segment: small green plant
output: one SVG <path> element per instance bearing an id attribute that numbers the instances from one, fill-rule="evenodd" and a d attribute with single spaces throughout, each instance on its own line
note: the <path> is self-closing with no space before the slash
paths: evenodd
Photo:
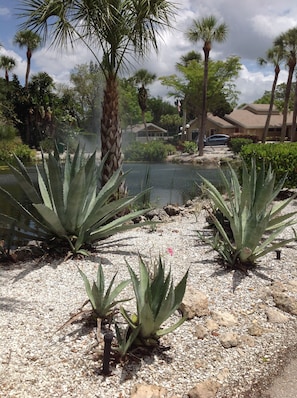
<path id="1" fill-rule="evenodd" d="M 109 317 L 112 313 L 113 309 L 117 304 L 132 299 L 127 299 L 115 300 L 116 298 L 122 291 L 130 282 L 130 280 L 126 280 L 121 282 L 112 290 L 117 273 L 113 276 L 106 291 L 105 290 L 105 279 L 101 263 L 100 265 L 99 263 L 97 273 L 97 280 L 93 283 L 92 287 L 87 277 L 83 271 L 78 267 L 78 270 L 84 282 L 86 292 L 92 307 L 95 318 L 105 319 Z"/>
<path id="2" fill-rule="evenodd" d="M 186 141 L 182 144 L 184 144 L 184 152 L 186 152 L 190 154 L 192 154 L 196 153 L 198 148 L 197 149 L 197 144 L 194 142 L 190 141 Z"/>
<path id="3" fill-rule="evenodd" d="M 167 144 L 160 140 L 155 140 L 157 141 L 152 141 L 144 143 L 138 142 L 134 142 L 131 146 L 126 149 L 124 154 L 125 160 L 130 161 L 161 161 L 165 160 L 169 153 L 173 153 L 175 148 L 171 145 Z"/>
<path id="4" fill-rule="evenodd" d="M 293 217 L 297 212 L 282 214 L 282 212 L 295 196 L 281 202 L 273 203 L 283 186 L 284 179 L 275 184 L 275 175 L 270 165 L 266 173 L 264 165 L 257 172 L 256 161 L 252 159 L 250 172 L 243 161 L 242 170 L 241 185 L 234 169 L 229 164 L 229 172 L 227 176 L 221 169 L 220 171 L 227 198 L 222 195 L 213 184 L 201 176 L 204 183 L 207 196 L 213 202 L 215 212 L 211 216 L 216 232 L 212 239 L 200 233 L 199 237 L 212 246 L 219 254 L 227 267 L 236 268 L 247 267 L 256 265 L 256 260 L 264 255 L 281 247 L 295 240 L 295 237 L 274 242 L 277 237 L 288 227 L 296 223 Z M 227 220 L 228 231 L 225 224 Z M 219 218 L 216 214 L 220 214 Z"/>
<path id="5" fill-rule="evenodd" d="M 165 277 L 165 272 L 164 265 L 160 256 L 158 264 L 153 275 L 150 275 L 149 268 L 144 262 L 140 255 L 139 257 L 139 278 L 127 262 L 127 264 L 131 279 L 136 299 L 137 313 L 129 316 L 126 310 L 122 307 L 121 312 L 123 316 L 128 323 L 131 330 L 129 333 L 135 333 L 134 330 L 138 328 L 138 332 L 133 341 L 135 345 L 149 346 L 157 344 L 160 337 L 173 331 L 181 325 L 185 321 L 185 317 L 181 318 L 177 323 L 165 329 L 162 328 L 162 324 L 177 310 L 181 303 L 185 292 L 187 279 L 188 275 L 188 271 L 174 289 L 170 270 Z"/>
<path id="6" fill-rule="evenodd" d="M 231 138 L 229 141 L 228 145 L 231 150 L 236 154 L 239 154 L 243 146 L 254 143 L 253 142 L 253 140 L 248 138 Z"/>

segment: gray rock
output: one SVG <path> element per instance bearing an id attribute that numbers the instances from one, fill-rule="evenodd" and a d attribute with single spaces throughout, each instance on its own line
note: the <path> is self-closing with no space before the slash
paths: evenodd
<path id="1" fill-rule="evenodd" d="M 271 307 L 267 308 L 266 313 L 268 321 L 272 323 L 284 323 L 288 322 L 289 318 L 284 314 L 280 311 L 274 308 L 269 308 Z"/>

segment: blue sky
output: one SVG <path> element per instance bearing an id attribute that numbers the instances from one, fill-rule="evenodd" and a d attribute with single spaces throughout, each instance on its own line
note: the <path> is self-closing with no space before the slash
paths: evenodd
<path id="1" fill-rule="evenodd" d="M 297 26 L 297 0 L 291 0 L 234 0 L 174 0 L 179 8 L 175 23 L 175 30 L 166 33 L 160 46 L 159 55 L 152 54 L 135 68 L 138 69 L 143 67 L 160 76 L 168 75 L 176 72 L 175 67 L 181 56 L 192 50 L 201 51 L 202 44 L 193 45 L 189 43 L 184 34 L 193 20 L 204 16 L 215 15 L 219 21 L 224 21 L 228 26 L 229 30 L 228 37 L 225 43 L 219 45 L 214 42 L 211 54 L 212 59 L 223 59 L 231 55 L 236 55 L 240 57 L 243 67 L 239 77 L 236 82 L 237 88 L 241 93 L 239 103 L 251 102 L 261 96 L 265 90 L 270 90 L 273 78 L 273 71 L 271 67 L 262 68 L 257 65 L 257 58 L 265 56 L 265 52 L 272 44 L 275 37 L 290 28 Z M 33 54 L 32 65 L 32 73 L 44 71 L 50 74 L 56 82 L 65 83 L 69 82 L 69 74 L 75 65 L 89 61 L 93 58 L 84 47 L 77 48 L 75 53 L 70 53 L 65 50 L 59 52 L 46 46 Z M 22 81 L 24 77 L 26 64 L 25 51 L 13 46 L 13 38 L 18 29 L 19 20 L 15 17 L 22 0 L 0 0 L 0 41 L 3 46 L 0 50 L 0 54 L 12 56 L 17 60 L 17 66 L 14 71 Z M 166 96 L 166 88 L 155 82 L 150 89 L 152 95 Z M 287 72 L 284 68 L 280 75 L 279 83 L 286 81 Z"/>

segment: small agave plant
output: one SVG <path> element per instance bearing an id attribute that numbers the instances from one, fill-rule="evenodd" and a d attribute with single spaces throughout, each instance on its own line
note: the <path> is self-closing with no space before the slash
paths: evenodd
<path id="1" fill-rule="evenodd" d="M 170 270 L 165 277 L 165 267 L 160 256 L 158 265 L 153 276 L 150 276 L 148 267 L 139 255 L 139 278 L 127 262 L 127 264 L 135 294 L 137 310 L 136 314 L 129 315 L 125 309 L 121 308 L 121 313 L 128 324 L 128 329 L 122 338 L 117 330 L 117 335 L 121 337 L 121 342 L 126 341 L 129 345 L 152 346 L 158 344 L 160 337 L 173 331 L 181 325 L 187 319 L 183 316 L 178 322 L 167 328 L 162 328 L 163 323 L 178 309 L 182 301 L 185 292 L 188 274 L 188 270 L 179 283 L 174 288 Z M 126 345 L 125 350 L 129 349 Z"/>
<path id="2" fill-rule="evenodd" d="M 73 157 L 67 151 L 65 164 L 61 162 L 57 149 L 53 155 L 49 154 L 48 160 L 43 156 L 41 167 L 36 166 L 37 172 L 37 186 L 33 182 L 23 163 L 16 157 L 17 166 L 9 165 L 11 171 L 28 200 L 28 205 L 23 205 L 8 192 L 0 186 L 0 196 L 11 203 L 25 218 L 24 223 L 4 214 L 0 214 L 0 224 L 9 231 L 12 225 L 16 226 L 15 233 L 21 237 L 30 240 L 44 240 L 51 243 L 51 245 L 66 241 L 72 253 L 88 254 L 84 247 L 114 234 L 138 226 L 128 222 L 146 213 L 148 209 L 142 209 L 138 211 L 129 211 L 132 205 L 141 198 L 144 192 L 132 197 L 118 197 L 118 192 L 125 179 L 125 174 L 118 170 L 104 186 L 100 185 L 102 171 L 104 160 L 98 165 L 96 161 L 96 151 L 87 158 L 78 146 Z"/>
<path id="3" fill-rule="evenodd" d="M 276 184 L 275 175 L 270 166 L 266 173 L 264 163 L 258 172 L 256 162 L 252 158 L 250 171 L 243 161 L 241 183 L 234 169 L 229 165 L 228 174 L 220 170 L 221 177 L 226 194 L 226 199 L 209 180 L 201 177 L 205 187 L 205 191 L 209 199 L 213 202 L 214 208 L 217 212 L 211 214 L 212 220 L 216 230 L 215 235 L 210 238 L 200 233 L 199 237 L 215 249 L 224 261 L 224 265 L 231 268 L 255 266 L 257 259 L 295 240 L 296 236 L 286 239 L 276 240 L 285 229 L 296 224 L 295 212 L 283 213 L 284 208 L 296 197 L 293 196 L 286 200 L 278 202 L 274 202 L 284 184 L 284 178 Z M 222 221 L 227 221 L 228 228 L 226 230 L 226 224 Z M 219 218 L 216 214 L 223 216 Z"/>
<path id="4" fill-rule="evenodd" d="M 105 292 L 105 279 L 101 263 L 99 264 L 97 272 L 97 276 L 96 281 L 93 282 L 92 287 L 85 273 L 78 267 L 78 270 L 84 282 L 86 292 L 92 307 L 93 313 L 96 318 L 105 319 L 111 316 L 114 308 L 117 304 L 125 301 L 132 300 L 127 298 L 116 300 L 116 298 L 130 282 L 130 280 L 121 281 L 113 290 L 114 282 L 117 274 L 114 274 Z"/>

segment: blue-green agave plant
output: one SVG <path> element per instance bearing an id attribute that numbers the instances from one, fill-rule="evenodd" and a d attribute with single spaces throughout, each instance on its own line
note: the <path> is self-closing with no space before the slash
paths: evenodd
<path id="1" fill-rule="evenodd" d="M 133 228 L 138 225 L 130 221 L 139 216 L 146 213 L 148 209 L 144 209 L 136 211 L 130 211 L 133 204 L 140 199 L 144 192 L 132 197 L 125 196 L 121 198 L 118 194 L 119 188 L 123 184 L 126 175 L 120 169 L 116 171 L 107 183 L 101 187 L 101 175 L 104 159 L 99 165 L 96 161 L 96 151 L 87 158 L 82 150 L 78 146 L 73 157 L 67 150 L 65 163 L 62 162 L 57 151 L 53 154 L 49 154 L 48 159 L 43 155 L 41 167 L 36 166 L 37 174 L 37 185 L 33 182 L 24 164 L 16 156 L 16 166 L 9 165 L 11 171 L 28 200 L 28 205 L 22 204 L 8 192 L 0 186 L 0 196 L 11 203 L 22 215 L 26 221 L 20 221 L 5 214 L 0 214 L 0 223 L 3 228 L 9 230 L 13 224 L 16 228 L 14 232 L 20 237 L 30 240 L 45 240 L 52 243 L 64 241 L 68 243 L 70 250 L 74 253 L 87 254 L 84 247 L 121 231 Z"/>
<path id="2" fill-rule="evenodd" d="M 283 239 L 277 239 L 285 229 L 296 224 L 296 212 L 284 212 L 285 208 L 296 196 L 295 195 L 284 201 L 275 201 L 284 184 L 284 178 L 276 183 L 275 174 L 270 166 L 265 170 L 264 163 L 258 171 L 256 163 L 252 158 L 250 170 L 243 161 L 241 181 L 237 175 L 236 170 L 229 165 L 227 174 L 220 169 L 225 195 L 221 194 L 213 184 L 205 178 L 201 177 L 205 187 L 205 191 L 208 197 L 214 205 L 214 209 L 219 211 L 228 222 L 228 230 L 230 227 L 231 235 L 226 229 L 224 224 L 213 212 L 212 220 L 216 229 L 215 235 L 210 238 L 199 232 L 199 236 L 214 249 L 218 252 L 227 267 L 235 267 L 245 265 L 251 266 L 256 264 L 256 260 L 270 252 L 282 247 L 296 239 L 295 233 L 291 238 Z"/>

